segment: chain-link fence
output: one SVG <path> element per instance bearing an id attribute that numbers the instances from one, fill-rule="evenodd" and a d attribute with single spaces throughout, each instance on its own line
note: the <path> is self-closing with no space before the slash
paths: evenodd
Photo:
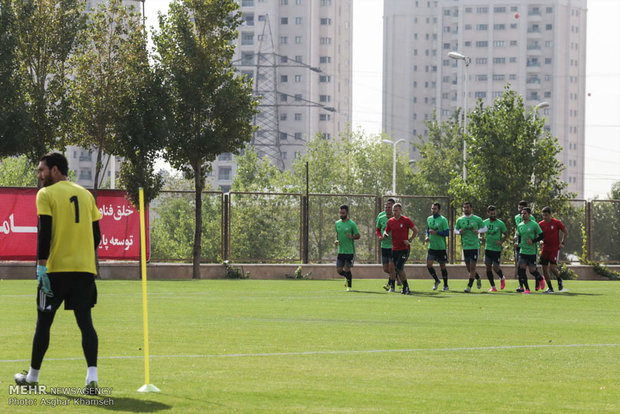
<path id="1" fill-rule="evenodd" d="M 595 200 L 591 202 L 591 217 L 588 227 L 590 238 L 589 252 L 591 253 L 591 260 L 600 261 L 607 263 L 620 263 L 620 200 Z"/>
<path id="2" fill-rule="evenodd" d="M 203 193 L 203 211 L 201 261 L 214 262 L 226 259 L 237 262 L 272 263 L 276 262 L 329 263 L 334 262 L 338 251 L 335 245 L 335 223 L 339 218 L 339 208 L 343 203 L 349 206 L 351 218 L 357 225 L 362 237 L 355 242 L 357 263 L 378 263 L 380 258 L 379 243 L 375 233 L 376 218 L 388 197 L 354 194 L 318 194 L 233 192 L 226 194 L 211 191 Z M 578 262 L 583 255 L 585 246 L 588 259 L 608 263 L 620 263 L 620 200 L 572 200 L 569 207 L 553 215 L 564 223 L 569 233 L 566 246 L 561 252 L 561 261 Z M 195 203 L 193 191 L 163 191 L 150 207 L 151 261 L 191 261 L 195 224 Z M 427 245 L 424 241 L 426 230 L 426 219 L 430 214 L 433 201 L 441 204 L 441 214 L 446 217 L 452 230 L 458 213 L 450 207 L 451 201 L 447 196 L 399 196 L 396 200 L 403 205 L 403 214 L 411 218 L 419 230 L 419 235 L 413 243 L 409 262 L 425 262 Z M 458 263 L 462 262 L 460 240 L 451 233 L 447 241 L 451 262 Z M 512 261 L 512 244 L 507 240 L 503 261 Z M 542 219 L 537 211 L 536 219 Z"/>

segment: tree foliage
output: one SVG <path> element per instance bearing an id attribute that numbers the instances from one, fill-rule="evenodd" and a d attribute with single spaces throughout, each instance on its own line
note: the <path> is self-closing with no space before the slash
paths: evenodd
<path id="1" fill-rule="evenodd" d="M 94 196 L 101 185 L 104 153 L 119 155 L 123 140 L 132 134 L 117 134 L 117 126 L 136 120 L 124 118 L 131 114 L 131 105 L 136 103 L 136 97 L 144 88 L 144 77 L 148 72 L 148 57 L 146 53 L 146 36 L 141 25 L 141 18 L 139 14 L 122 4 L 121 0 L 110 0 L 106 3 L 102 3 L 90 16 L 86 29 L 80 33 L 78 46 L 71 60 L 74 78 L 71 84 L 71 96 L 73 113 L 72 124 L 72 143 L 81 147 L 94 149 L 96 156 L 94 187 Z"/>
<path id="2" fill-rule="evenodd" d="M 0 0 L 0 92 L 0 140 L 0 156 L 15 155 L 25 151 L 24 144 L 28 138 L 29 118 L 28 110 L 23 92 L 23 81 L 19 70 L 20 66 L 17 47 L 19 43 L 15 13 L 12 0 Z"/>
<path id="3" fill-rule="evenodd" d="M 6 157 L 0 160 L 0 187 L 37 187 L 37 181 L 36 166 L 30 162 L 26 156 L 22 155 L 17 157 Z"/>
<path id="4" fill-rule="evenodd" d="M 170 98 L 170 112 L 171 128 L 166 147 L 166 157 L 174 167 L 184 172 L 188 178 L 193 178 L 195 183 L 195 218 L 196 222 L 193 251 L 194 277 L 199 278 L 199 271 L 202 222 L 202 192 L 210 164 L 219 153 L 236 152 L 251 139 L 253 114 L 256 103 L 252 97 L 251 86 L 244 77 L 237 76 L 231 62 L 238 27 L 242 21 L 238 4 L 232 0 L 175 0 L 170 5 L 168 16 L 159 15 L 160 31 L 153 35 L 157 53 L 156 59 Z"/>
<path id="5" fill-rule="evenodd" d="M 459 208 L 466 199 L 473 203 L 475 211 L 486 211 L 487 205 L 494 204 L 498 209 L 498 217 L 511 225 L 515 208 L 520 199 L 528 200 L 535 208 L 541 208 L 546 205 L 551 206 L 553 211 L 559 212 L 568 207 L 567 201 L 573 196 L 565 191 L 567 184 L 559 180 L 564 167 L 556 158 L 561 149 L 556 138 L 543 130 L 544 120 L 537 119 L 533 110 L 526 111 L 522 97 L 507 88 L 503 95 L 496 99 L 492 105 L 486 106 L 480 100 L 468 116 L 470 120 L 466 137 L 467 151 L 467 180 L 456 174 L 450 183 L 449 194 L 453 199 L 455 208 Z"/>
<path id="6" fill-rule="evenodd" d="M 67 82 L 70 76 L 69 58 L 75 50 L 77 36 L 84 26 L 85 16 L 82 12 L 82 2 L 77 0 L 14 0 L 16 52 L 19 67 L 16 75 L 19 79 L 22 96 L 27 105 L 29 126 L 22 142 L 20 153 L 26 154 L 32 162 L 37 162 L 43 154 L 52 149 L 65 149 L 67 132 L 65 128 L 69 123 L 69 107 Z"/>

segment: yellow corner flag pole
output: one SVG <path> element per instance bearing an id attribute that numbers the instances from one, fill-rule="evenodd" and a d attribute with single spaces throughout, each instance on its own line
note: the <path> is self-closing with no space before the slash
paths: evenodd
<path id="1" fill-rule="evenodd" d="M 147 293 L 146 251 L 146 240 L 145 219 L 144 196 L 143 188 L 139 187 L 139 201 L 140 223 L 140 238 L 141 270 L 142 280 L 143 312 L 144 345 L 145 382 L 143 386 L 138 389 L 138 392 L 161 392 L 155 385 L 150 384 L 149 369 L 149 351 L 148 328 L 148 316 Z"/>

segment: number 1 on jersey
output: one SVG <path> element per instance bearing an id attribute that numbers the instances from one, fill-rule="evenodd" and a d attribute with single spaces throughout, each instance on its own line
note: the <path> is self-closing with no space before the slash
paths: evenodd
<path id="1" fill-rule="evenodd" d="M 77 196 L 73 196 L 70 198 L 70 202 L 75 203 L 74 205 L 75 213 L 75 223 L 79 223 L 79 205 Z"/>

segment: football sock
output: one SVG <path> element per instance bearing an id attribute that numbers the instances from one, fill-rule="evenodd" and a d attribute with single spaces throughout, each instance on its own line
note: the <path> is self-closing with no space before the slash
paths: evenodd
<path id="1" fill-rule="evenodd" d="M 490 283 L 490 285 L 494 287 L 495 286 L 494 281 L 493 271 L 489 270 L 485 273 L 487 273 L 487 277 Z"/>
<path id="2" fill-rule="evenodd" d="M 95 366 L 89 366 L 87 369 L 86 384 L 88 385 L 89 383 L 93 381 L 97 381 L 98 383 L 98 378 L 97 367 Z"/>
<path id="3" fill-rule="evenodd" d="M 434 268 L 432 267 L 426 269 L 428 270 L 428 271 L 433 278 L 436 282 L 439 282 L 439 280 L 436 274 L 436 272 Z"/>
<path id="4" fill-rule="evenodd" d="M 40 370 L 39 369 L 35 369 L 31 367 L 30 368 L 27 375 L 26 380 L 27 381 L 31 383 L 34 382 L 38 382 L 39 378 L 39 374 Z"/>
<path id="5" fill-rule="evenodd" d="M 474 280 L 473 278 L 469 278 L 468 284 L 468 288 L 471 288 L 473 285 Z"/>
<path id="6" fill-rule="evenodd" d="M 480 277 L 478 273 L 475 274 L 475 278 L 476 280 L 480 279 Z"/>
<path id="7" fill-rule="evenodd" d="M 395 279 L 393 280 L 389 280 L 389 285 L 390 285 L 392 289 L 395 289 L 396 280 Z"/>
<path id="8" fill-rule="evenodd" d="M 532 274 L 535 278 L 535 280 L 539 281 L 543 279 L 538 270 L 535 270 Z"/>
<path id="9" fill-rule="evenodd" d="M 447 269 L 441 269 L 442 277 L 443 278 L 444 286 L 447 286 L 448 284 L 448 274 Z"/>
<path id="10" fill-rule="evenodd" d="M 347 280 L 347 283 L 349 288 L 352 287 L 352 273 L 349 271 L 347 271 L 345 276 Z"/>
<path id="11" fill-rule="evenodd" d="M 402 289 L 407 288 L 409 287 L 408 282 L 407 280 L 401 280 L 401 282 L 403 287 L 404 288 Z"/>
<path id="12" fill-rule="evenodd" d="M 50 339 L 50 329 L 56 312 L 44 312 L 38 311 L 37 320 L 33 342 L 31 357 L 31 367 L 38 370 L 40 369 L 45 354 L 48 348 Z"/>
<path id="13" fill-rule="evenodd" d="M 520 268 L 518 269 L 519 283 L 521 287 L 524 287 L 527 282 L 526 273 L 525 269 Z M 529 290 L 529 287 L 528 288 Z"/>
<path id="14" fill-rule="evenodd" d="M 339 272 L 337 273 L 344 277 L 346 277 L 347 272 L 346 272 L 343 270 L 342 270 Z"/>
<path id="15" fill-rule="evenodd" d="M 501 268 L 500 269 L 499 268 L 497 272 L 496 272 L 500 278 L 503 278 L 504 276 L 502 271 Z"/>
<path id="16" fill-rule="evenodd" d="M 78 325 L 81 331 L 82 337 L 82 346 L 88 367 L 97 367 L 98 341 L 98 337 L 93 325 L 90 308 L 83 310 L 74 310 L 75 318 Z"/>

